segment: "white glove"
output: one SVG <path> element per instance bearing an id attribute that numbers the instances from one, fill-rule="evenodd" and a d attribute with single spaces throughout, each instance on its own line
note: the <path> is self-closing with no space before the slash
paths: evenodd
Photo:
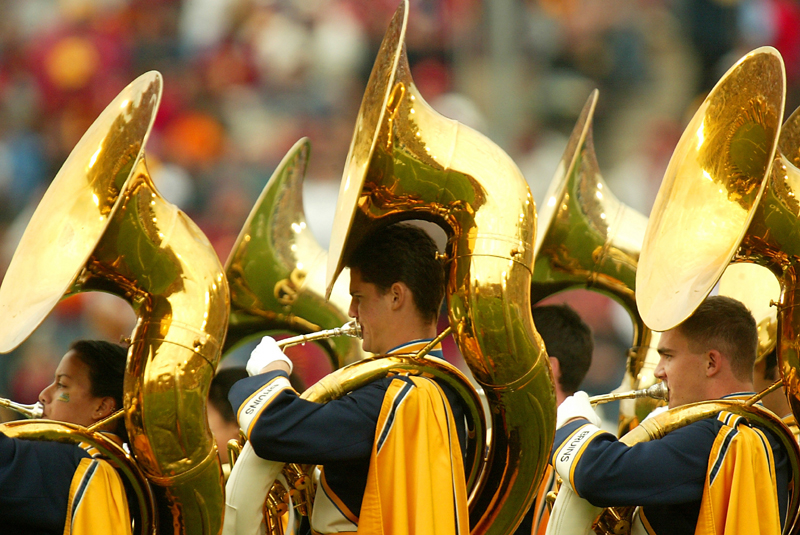
<path id="1" fill-rule="evenodd" d="M 574 418 L 585 418 L 595 425 L 601 427 L 602 420 L 592 407 L 589 401 L 589 397 L 585 391 L 579 391 L 574 394 L 566 398 L 557 409 L 556 429 L 560 428 L 568 421 Z"/>
<path id="2" fill-rule="evenodd" d="M 273 338 L 269 336 L 264 336 L 261 341 L 252 352 L 246 366 L 246 370 L 250 376 L 257 375 L 266 366 L 276 361 L 281 360 L 287 363 L 289 367 L 289 373 L 291 374 L 293 367 L 292 361 L 286 356 Z"/>

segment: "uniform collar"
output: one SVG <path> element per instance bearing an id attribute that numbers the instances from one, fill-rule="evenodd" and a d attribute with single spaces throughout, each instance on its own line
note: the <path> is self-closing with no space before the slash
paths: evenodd
<path id="1" fill-rule="evenodd" d="M 423 349 L 428 344 L 433 340 L 431 339 L 418 339 L 399 345 L 387 352 L 387 354 L 403 354 L 416 353 Z M 427 354 L 430 356 L 443 358 L 442 346 L 440 342 Z"/>

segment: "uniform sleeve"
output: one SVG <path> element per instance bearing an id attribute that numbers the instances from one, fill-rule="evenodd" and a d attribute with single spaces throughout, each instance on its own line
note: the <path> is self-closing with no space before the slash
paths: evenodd
<path id="1" fill-rule="evenodd" d="M 82 449 L 75 445 L 51 442 L 15 439 L 0 433 L 0 526 L 7 522 L 32 528 L 63 530 L 66 514 L 70 484 L 76 467 L 81 459 L 88 456 Z"/>
<path id="2" fill-rule="evenodd" d="M 619 441 L 613 434 L 601 431 L 584 420 L 573 422 L 556 431 L 553 453 L 554 464 L 562 477 L 566 475 L 578 495 L 598 507 L 633 505 L 660 505 L 699 501 L 702 497 L 709 456 L 717 431 L 714 419 L 697 422 L 673 431 L 661 439 L 628 446 Z M 573 457 L 564 473 L 564 467 L 559 468 L 559 458 L 566 458 L 565 451 Z"/>
<path id="3" fill-rule="evenodd" d="M 384 395 L 391 378 L 375 381 L 336 400 L 321 404 L 303 400 L 289 383 L 287 374 L 283 372 L 270 372 L 241 380 L 232 387 L 229 396 L 230 403 L 237 411 L 237 419 L 259 457 L 275 461 L 320 464 L 369 457 L 373 446 L 375 431 Z"/>

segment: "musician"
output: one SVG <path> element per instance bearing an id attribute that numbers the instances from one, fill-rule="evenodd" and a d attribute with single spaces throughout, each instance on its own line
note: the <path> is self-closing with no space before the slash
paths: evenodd
<path id="1" fill-rule="evenodd" d="M 557 405 L 576 392 L 591 366 L 593 347 L 593 339 L 591 329 L 570 306 L 563 304 L 538 306 L 532 308 L 532 314 L 536 328 L 543 340 L 549 357 L 554 378 L 554 383 Z M 549 511 L 544 498 L 555 486 L 555 475 L 552 466 L 548 466 L 538 490 L 536 499 L 516 531 L 517 535 L 544 535 L 549 515 Z"/>
<path id="2" fill-rule="evenodd" d="M 131 533 L 131 522 L 125 490 L 120 476 L 93 448 L 57 442 L 14 439 L 0 433 L 0 524 L 4 534 L 62 534 Z M 122 406 L 123 382 L 127 350 L 117 345 L 102 341 L 81 340 L 73 343 L 56 368 L 54 382 L 40 393 L 39 401 L 43 404 L 43 418 L 85 426 L 89 426 L 109 416 Z M 124 439 L 124 421 L 118 420 L 108 428 L 100 431 L 121 444 Z"/>
<path id="3" fill-rule="evenodd" d="M 588 421 L 596 418 L 584 392 L 578 392 L 559 406 L 553 460 L 556 471 L 575 492 L 594 506 L 641 505 L 633 533 L 694 533 L 701 535 L 715 533 L 779 533 L 787 513 L 789 468 L 788 455 L 770 430 L 750 425 L 743 419 L 728 412 L 680 428 L 659 439 L 629 447 Z M 753 391 L 753 367 L 757 350 L 757 333 L 755 321 L 743 304 L 729 297 L 713 296 L 707 298 L 690 318 L 661 336 L 658 350 L 661 357 L 654 375 L 669 386 L 669 408 L 706 400 L 748 398 Z"/>
<path id="4" fill-rule="evenodd" d="M 464 409 L 455 393 L 443 383 L 420 377 L 394 375 L 374 381 L 338 399 L 322 405 L 300 399 L 287 381 L 293 365 L 271 338 L 265 336 L 248 361 L 248 372 L 260 373 L 235 384 L 229 397 L 233 406 L 238 408 L 238 420 L 258 456 L 275 461 L 322 465 L 310 525 L 315 533 L 360 532 L 373 533 L 469 533 L 462 447 L 466 443 Z M 345 261 L 350 270 L 351 315 L 361 323 L 364 350 L 375 354 L 416 353 L 435 336 L 437 319 L 444 294 L 444 271 L 433 240 L 419 227 L 397 223 L 371 234 Z M 442 357 L 440 345 L 429 356 Z"/>

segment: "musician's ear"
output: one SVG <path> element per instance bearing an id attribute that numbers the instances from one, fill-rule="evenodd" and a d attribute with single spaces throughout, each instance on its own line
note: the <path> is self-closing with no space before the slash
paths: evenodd
<path id="1" fill-rule="evenodd" d="M 397 282 L 393 283 L 389 290 L 391 301 L 391 310 L 398 310 L 403 307 L 411 296 L 409 288 L 402 282 Z"/>
<path id="2" fill-rule="evenodd" d="M 718 374 L 722 369 L 724 356 L 716 349 L 713 349 L 706 352 L 704 356 L 705 361 L 704 364 L 706 377 L 712 377 Z"/>
<path id="3" fill-rule="evenodd" d="M 116 402 L 113 397 L 107 396 L 100 399 L 96 405 L 92 417 L 96 422 L 111 415 L 116 409 Z"/>

